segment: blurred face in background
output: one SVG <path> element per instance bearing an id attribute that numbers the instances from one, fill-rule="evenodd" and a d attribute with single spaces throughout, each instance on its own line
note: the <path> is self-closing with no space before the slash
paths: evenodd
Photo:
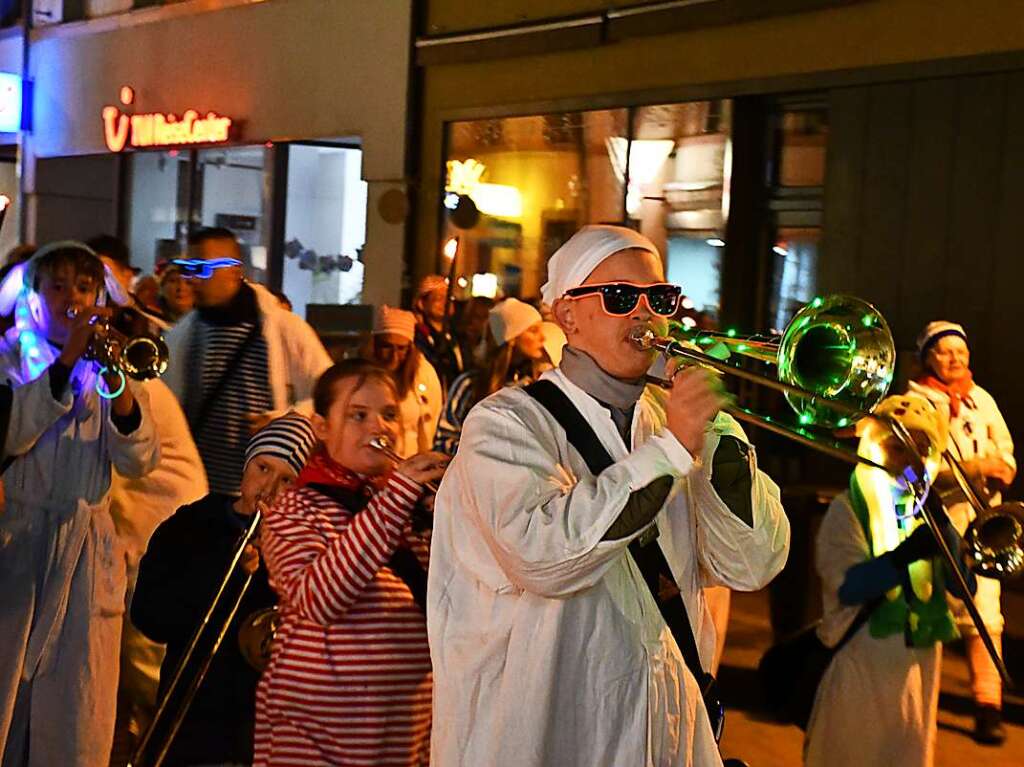
<path id="1" fill-rule="evenodd" d="M 378 333 L 373 336 L 373 348 L 375 360 L 392 373 L 397 372 L 407 357 L 412 347 L 412 341 L 400 335 L 389 333 Z"/>
<path id="2" fill-rule="evenodd" d="M 538 361 L 544 358 L 546 354 L 544 347 L 544 336 L 541 324 L 538 323 L 531 326 L 520 334 L 515 340 L 515 351 L 524 358 L 529 360 Z"/>
<path id="3" fill-rule="evenodd" d="M 175 315 L 179 316 L 191 311 L 195 303 L 195 297 L 191 281 L 185 279 L 177 267 L 170 267 L 163 279 L 160 291 L 161 298 Z"/>
<path id="4" fill-rule="evenodd" d="M 970 370 L 970 353 L 966 341 L 959 336 L 949 335 L 939 339 L 927 352 L 925 362 L 926 366 L 945 384 L 954 384 L 965 378 Z"/>
<path id="5" fill-rule="evenodd" d="M 433 290 L 420 297 L 419 302 L 419 308 L 425 320 L 432 325 L 439 326 L 443 323 L 445 316 L 446 292 L 441 290 Z"/>

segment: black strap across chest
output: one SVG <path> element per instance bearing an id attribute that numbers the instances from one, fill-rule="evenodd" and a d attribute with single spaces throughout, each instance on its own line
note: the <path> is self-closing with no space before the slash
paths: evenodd
<path id="1" fill-rule="evenodd" d="M 629 545 L 629 552 L 636 563 L 663 617 L 678 645 L 688 667 L 703 691 L 711 678 L 703 669 L 684 600 L 675 586 L 675 579 L 656 538 L 643 545 L 638 538 Z M 524 391 L 549 411 L 563 429 L 570 444 L 579 452 L 591 473 L 596 477 L 614 463 L 591 426 L 564 392 L 551 381 L 541 380 L 524 387 Z M 674 595 L 663 600 L 661 596 L 661 583 L 664 578 L 672 588 Z"/>

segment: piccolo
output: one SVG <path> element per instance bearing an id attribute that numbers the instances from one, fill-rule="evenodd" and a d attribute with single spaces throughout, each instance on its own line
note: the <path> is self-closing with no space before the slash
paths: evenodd
<path id="1" fill-rule="evenodd" d="M 373 438 L 369 441 L 369 445 L 382 453 L 397 464 L 406 460 L 396 452 L 390 445 L 390 440 L 386 437 L 382 436 Z M 430 481 L 423 484 L 432 493 L 436 494 L 439 486 L 436 481 Z"/>

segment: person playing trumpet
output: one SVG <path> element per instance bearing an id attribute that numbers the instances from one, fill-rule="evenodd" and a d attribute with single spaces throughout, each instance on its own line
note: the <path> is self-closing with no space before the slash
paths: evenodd
<path id="1" fill-rule="evenodd" d="M 98 319 L 112 316 L 105 299 L 120 303 L 127 299 L 95 253 L 82 243 L 58 242 L 39 249 L 20 272 L 10 272 L 0 294 L 16 293 L 15 325 L 0 342 L 0 377 L 14 385 L 17 405 L 12 411 L 4 451 L 13 460 L 4 474 L 7 510 L 0 518 L 0 757 L 2 764 L 107 766 L 114 732 L 120 638 L 126 588 L 125 553 L 111 517 L 109 492 L 112 467 L 126 477 L 141 478 L 156 466 L 161 456 L 156 425 L 145 390 L 83 358 L 96 336 Z"/>
<path id="2" fill-rule="evenodd" d="M 440 477 L 448 458 L 438 453 L 421 453 L 392 466 L 392 459 L 371 444 L 383 438 L 401 451 L 400 400 L 394 380 L 386 370 L 364 360 L 348 360 L 331 367 L 315 385 L 313 425 L 323 447 L 311 459 L 292 489 L 282 495 L 268 512 L 262 532 L 262 546 L 272 585 L 280 597 L 280 623 L 269 664 L 258 687 L 254 764 L 370 764 L 425 765 L 431 721 L 431 671 L 424 616 L 427 556 L 426 539 L 413 528 L 412 516 L 426 484 Z"/>
<path id="3" fill-rule="evenodd" d="M 543 296 L 568 339 L 559 367 L 540 376 L 565 398 L 554 410 L 533 396 L 537 386 L 502 389 L 476 405 L 463 426 L 460 447 L 436 496 L 427 610 L 435 683 L 431 764 L 439 767 L 514 764 L 524 767 L 580 765 L 721 765 L 710 715 L 702 696 L 705 674 L 683 662 L 687 638 L 703 670 L 711 665 L 716 640 L 701 588 L 714 583 L 745 591 L 762 588 L 785 564 L 790 532 L 775 484 L 757 468 L 754 452 L 736 421 L 718 412 L 723 400 L 704 370 L 677 370 L 669 390 L 644 384 L 657 352 L 639 350 L 629 336 L 637 328 L 651 323 L 662 336 L 680 298 L 679 287 L 665 283 L 661 256 L 649 239 L 621 226 L 586 226 L 551 257 Z M 596 475 L 555 416 L 573 409 L 589 425 L 610 464 Z M 633 552 L 658 568 L 640 571 Z"/>
<path id="4" fill-rule="evenodd" d="M 138 579 L 131 606 L 131 621 L 148 639 L 167 646 L 160 672 L 159 699 L 163 699 L 200 622 L 208 610 L 250 520 L 261 504 L 266 507 L 294 482 L 317 443 L 309 419 L 294 412 L 271 421 L 250 439 L 244 455 L 240 495 L 230 496 L 214 492 L 181 508 L 157 527 L 140 562 Z M 251 546 L 243 553 L 242 572 L 233 572 L 223 599 L 211 618 L 210 627 L 193 651 L 191 667 L 184 670 L 184 679 L 192 680 L 201 659 L 210 653 L 218 630 L 224 625 L 247 573 L 253 578 L 196 695 L 184 717 L 164 763 L 170 767 L 219 764 L 251 764 L 256 688 L 260 673 L 247 662 L 237 640 L 240 628 L 248 616 L 277 603 L 256 548 Z M 146 754 L 151 757 L 168 736 L 167 719 L 151 735 Z M 180 704 L 181 686 L 176 699 L 167 701 L 174 712 Z"/>

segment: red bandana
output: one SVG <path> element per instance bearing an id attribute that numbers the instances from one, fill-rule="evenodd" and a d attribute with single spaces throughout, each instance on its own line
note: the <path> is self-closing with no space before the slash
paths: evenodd
<path id="1" fill-rule="evenodd" d="M 917 383 L 946 394 L 950 402 L 950 415 L 954 418 L 959 415 L 961 404 L 966 403 L 973 408 L 973 402 L 969 396 L 970 391 L 974 387 L 972 374 L 969 370 L 966 375 L 956 383 L 946 384 L 933 375 L 927 374 L 920 377 L 916 380 Z"/>
<path id="2" fill-rule="evenodd" d="M 296 480 L 295 486 L 300 487 L 313 484 L 317 484 L 338 487 L 357 493 L 361 493 L 368 484 L 374 491 L 387 480 L 387 474 L 371 478 L 362 476 L 345 467 L 331 458 L 324 449 L 320 449 L 310 458 Z"/>

